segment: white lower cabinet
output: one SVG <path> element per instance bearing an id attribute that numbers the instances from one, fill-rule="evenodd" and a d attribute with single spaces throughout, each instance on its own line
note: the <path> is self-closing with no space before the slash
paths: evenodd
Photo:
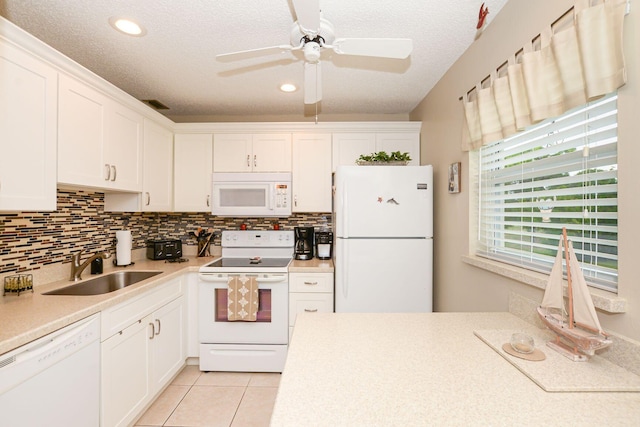
<path id="1" fill-rule="evenodd" d="M 150 357 L 149 334 L 150 329 L 148 323 L 150 316 L 145 317 L 102 343 L 101 352 L 102 357 L 101 380 L 101 426 L 126 426 L 138 413 L 150 398 L 150 381 L 149 372 L 147 368 Z"/>
<path id="2" fill-rule="evenodd" d="M 334 311 L 334 288 L 333 273 L 300 273 L 294 272 L 289 274 L 289 335 L 290 341 L 293 331 L 297 315 L 301 313 L 315 313 L 319 312 L 330 313 Z"/>
<path id="3" fill-rule="evenodd" d="M 102 320 L 101 371 L 101 426 L 125 426 L 130 425 L 173 377 L 185 364 L 185 325 L 186 315 L 183 279 L 177 278 L 157 287 L 150 291 L 103 312 Z"/>
<path id="4" fill-rule="evenodd" d="M 153 336 L 150 336 L 149 344 L 151 348 L 150 355 L 150 374 L 151 388 L 153 392 L 161 390 L 183 366 L 186 358 L 185 353 L 185 297 L 179 298 L 155 311 L 151 320 Z"/>

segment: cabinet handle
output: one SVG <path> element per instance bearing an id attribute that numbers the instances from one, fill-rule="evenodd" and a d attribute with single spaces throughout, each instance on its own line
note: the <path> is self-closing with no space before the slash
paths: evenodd
<path id="1" fill-rule="evenodd" d="M 305 312 L 316 312 L 319 310 L 317 309 L 304 309 Z"/>
<path id="2" fill-rule="evenodd" d="M 157 333 L 156 331 L 155 335 L 159 335 L 161 331 L 161 324 L 160 319 L 155 319 L 155 322 L 157 322 Z"/>
<path id="3" fill-rule="evenodd" d="M 150 204 L 150 194 L 149 192 L 145 192 L 147 200 L 146 198 L 146 206 L 149 206 Z"/>
<path id="4" fill-rule="evenodd" d="M 257 155 L 254 155 L 254 159 L 253 164 L 254 162 L 254 167 L 257 167 Z"/>
<path id="5" fill-rule="evenodd" d="M 313 282 L 311 282 L 305 281 L 304 284 L 307 285 L 317 285 L 318 283 L 317 281 Z"/>
<path id="6" fill-rule="evenodd" d="M 297 207 L 297 195 L 295 195 L 294 198 L 294 206 Z"/>
<path id="7" fill-rule="evenodd" d="M 158 335 L 155 332 L 155 327 L 153 323 L 149 323 L 149 326 L 151 326 L 151 336 L 150 334 L 149 339 L 153 339 L 155 335 Z"/>
<path id="8" fill-rule="evenodd" d="M 111 180 L 111 181 L 115 181 L 117 176 L 117 170 L 115 165 L 112 165 L 111 167 L 113 171 L 113 176 Z"/>
<path id="9" fill-rule="evenodd" d="M 207 195 L 206 202 L 206 206 L 209 207 L 210 207 L 210 195 Z"/>
<path id="10" fill-rule="evenodd" d="M 109 164 L 105 164 L 105 168 L 106 174 L 105 172 L 106 178 L 105 176 L 105 181 L 109 181 L 110 180 L 111 172 L 111 168 Z"/>
<path id="11" fill-rule="evenodd" d="M 250 167 L 250 155 L 247 155 L 247 161 L 246 159 L 247 165 L 247 167 Z"/>

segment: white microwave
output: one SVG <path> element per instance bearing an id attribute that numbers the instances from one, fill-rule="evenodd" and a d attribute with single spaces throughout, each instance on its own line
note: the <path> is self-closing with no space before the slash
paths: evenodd
<path id="1" fill-rule="evenodd" d="M 217 216 L 236 217 L 286 217 L 291 215 L 291 173 L 212 173 L 212 214 Z"/>

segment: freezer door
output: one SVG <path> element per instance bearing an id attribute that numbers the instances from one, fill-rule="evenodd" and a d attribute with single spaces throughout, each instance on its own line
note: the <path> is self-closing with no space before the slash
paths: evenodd
<path id="1" fill-rule="evenodd" d="M 433 200 L 432 166 L 339 166 L 335 177 L 336 191 L 334 203 L 335 207 L 335 217 L 336 237 L 433 237 L 433 222 L 432 218 Z"/>
<path id="2" fill-rule="evenodd" d="M 433 243 L 432 239 L 337 239 L 335 250 L 335 312 L 391 313 L 396 312 L 432 312 L 432 261 Z"/>

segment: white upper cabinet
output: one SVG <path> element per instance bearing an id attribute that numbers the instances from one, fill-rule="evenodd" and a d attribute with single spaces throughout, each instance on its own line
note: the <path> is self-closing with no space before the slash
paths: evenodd
<path id="1" fill-rule="evenodd" d="M 263 134 L 214 134 L 213 169 L 216 172 L 291 172 L 291 135 L 287 133 L 276 133 L 272 134 L 267 133 Z"/>
<path id="2" fill-rule="evenodd" d="M 212 187 L 211 176 L 213 163 L 212 159 L 213 145 L 213 138 L 211 134 L 176 134 L 174 138 L 174 212 L 211 212 L 211 193 Z"/>
<path id="3" fill-rule="evenodd" d="M 145 118 L 144 123 L 144 151 L 143 190 L 142 211 L 167 212 L 173 209 L 173 136 L 172 132 L 157 124 Z"/>
<path id="4" fill-rule="evenodd" d="M 112 100 L 86 85 L 61 73 L 59 85 L 58 158 L 58 183 L 107 189 L 129 191 L 142 191 L 142 166 L 143 122 L 142 116 Z"/>
<path id="5" fill-rule="evenodd" d="M 138 192 L 142 191 L 143 175 L 142 171 L 143 159 L 143 117 L 139 114 L 117 102 L 110 100 L 106 112 L 106 135 L 104 157 L 105 167 L 109 164 L 111 171 L 109 178 L 107 188 Z"/>
<path id="6" fill-rule="evenodd" d="M 376 151 L 384 151 L 390 154 L 397 151 L 403 153 L 408 152 L 411 158 L 409 165 L 420 165 L 420 134 L 416 132 L 414 133 L 376 133 Z"/>
<path id="7" fill-rule="evenodd" d="M 56 209 L 56 155 L 57 121 L 57 72 L 24 51 L 0 40 L 0 211 L 52 211 Z"/>
<path id="8" fill-rule="evenodd" d="M 332 171 L 334 171 L 338 165 L 354 165 L 359 156 L 363 154 L 369 154 L 376 151 L 376 133 L 333 133 L 333 152 Z"/>
<path id="9" fill-rule="evenodd" d="M 403 153 L 408 152 L 411 158 L 410 165 L 420 165 L 420 138 L 419 131 L 414 132 L 395 132 L 347 133 L 333 133 L 333 164 L 332 169 L 334 172 L 338 165 L 355 165 L 356 160 L 362 155 L 367 155 L 377 152 L 384 151 L 389 154 L 396 151 Z"/>
<path id="10" fill-rule="evenodd" d="M 105 178 L 107 171 L 103 169 L 104 121 L 107 98 L 96 91 L 68 76 L 61 74 L 59 80 L 58 159 L 58 182 L 64 184 L 83 185 L 98 187 L 105 185 Z"/>
<path id="11" fill-rule="evenodd" d="M 330 133 L 318 134 L 293 134 L 292 143 L 292 177 L 293 199 L 292 212 L 332 212 L 332 179 L 331 174 L 332 154 L 332 138 Z"/>

